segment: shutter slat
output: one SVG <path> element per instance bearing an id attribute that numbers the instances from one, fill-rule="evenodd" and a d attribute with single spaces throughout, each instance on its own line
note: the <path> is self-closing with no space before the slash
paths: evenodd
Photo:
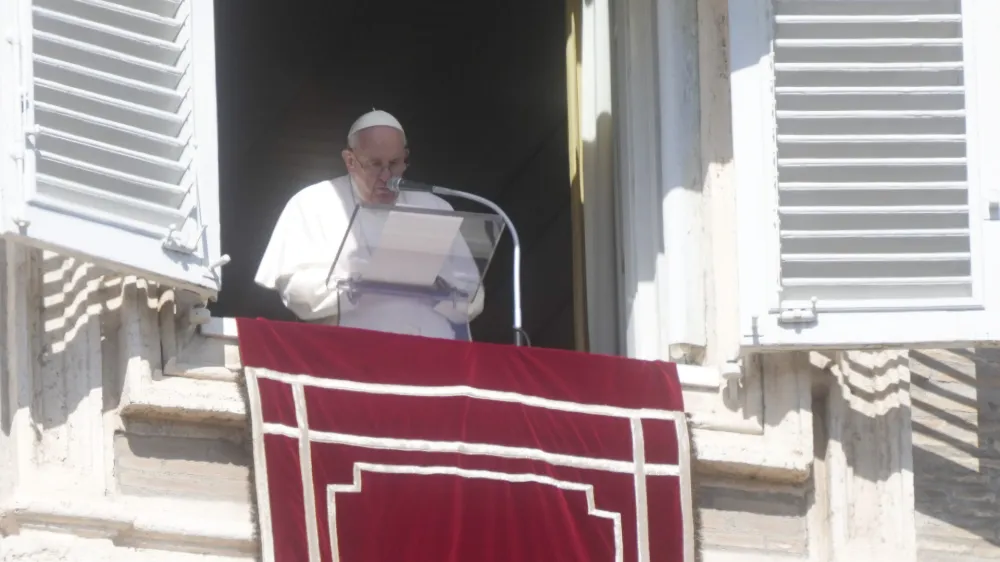
<path id="1" fill-rule="evenodd" d="M 852 110 L 828 111 L 801 111 L 777 110 L 777 119 L 867 119 L 914 119 L 940 117 L 965 119 L 965 114 L 964 110 L 937 110 L 933 109 L 919 110 L 884 110 L 868 111 L 856 109 Z"/>
<path id="2" fill-rule="evenodd" d="M 43 56 L 34 56 L 36 79 L 47 79 L 77 89 L 103 95 L 117 95 L 134 103 L 167 111 L 177 111 L 185 97 L 183 93 L 176 90 L 105 72 L 85 66 Z"/>
<path id="3" fill-rule="evenodd" d="M 842 205 L 844 206 L 800 207 L 779 207 L 779 213 L 790 215 L 839 215 L 862 214 L 878 214 L 901 215 L 915 214 L 919 215 L 936 214 L 961 214 L 968 213 L 968 207 L 964 205 L 958 206 L 934 206 L 930 205 L 922 206 L 913 205 L 909 206 L 864 206 Z"/>
<path id="4" fill-rule="evenodd" d="M 855 38 L 847 39 L 825 38 L 820 39 L 804 38 L 802 39 L 778 39 L 774 42 L 776 48 L 805 47 L 913 47 L 937 47 L 944 46 L 961 47 L 962 41 L 958 38 Z"/>
<path id="5" fill-rule="evenodd" d="M 970 283 L 970 278 L 966 276 L 956 277 L 911 277 L 889 278 L 868 277 L 846 278 L 823 278 L 801 279 L 792 278 L 787 280 L 787 285 L 791 287 L 816 286 L 839 287 L 845 284 L 849 285 L 869 287 L 877 287 L 926 286 L 949 286 L 964 285 Z"/>
<path id="6" fill-rule="evenodd" d="M 95 108 L 109 105 L 112 110 L 117 110 L 119 115 L 138 114 L 162 121 L 172 123 L 171 128 L 178 129 L 185 121 L 187 116 L 176 112 L 164 110 L 144 104 L 134 102 L 125 97 L 114 97 L 91 91 L 68 84 L 42 79 L 36 79 L 35 84 L 37 88 L 52 90 L 62 95 L 78 97 L 85 101 L 94 102 L 88 107 Z M 128 121 L 138 117 L 132 116 L 125 116 L 121 120 Z"/>
<path id="7" fill-rule="evenodd" d="M 935 300 L 942 301 L 938 306 L 946 307 L 945 302 L 953 302 L 957 299 L 969 299 L 972 295 L 972 278 L 968 276 L 948 277 L 928 277 L 883 278 L 879 277 L 796 279 L 787 279 L 785 288 L 784 301 L 788 307 L 800 306 L 815 297 L 820 302 L 825 299 L 834 299 L 840 307 L 882 310 L 902 306 L 917 308 L 935 308 Z M 876 299 L 880 303 L 871 303 Z"/>
<path id="8" fill-rule="evenodd" d="M 874 15 L 786 15 L 778 14 L 775 19 L 778 24 L 902 24 L 931 23 L 956 23 L 961 22 L 961 16 L 956 14 Z M 864 9 L 865 5 L 860 5 L 858 9 Z"/>
<path id="9" fill-rule="evenodd" d="M 781 192 L 793 192 L 797 191 L 810 192 L 836 192 L 840 190 L 846 190 L 862 192 L 915 191 L 967 191 L 968 187 L 965 183 L 943 182 L 910 182 L 896 183 L 890 182 L 858 184 L 854 183 L 812 182 L 788 182 L 781 185 Z"/>
<path id="10" fill-rule="evenodd" d="M 59 153 L 75 159 L 94 163 L 100 166 L 150 179 L 170 185 L 179 185 L 188 167 L 177 161 L 159 158 L 144 153 L 126 149 L 60 131 L 40 127 L 38 145 L 39 149 Z"/>
<path id="11" fill-rule="evenodd" d="M 961 228 L 953 228 L 949 229 L 915 229 L 903 231 L 888 229 L 860 230 L 824 230 L 820 229 L 814 230 L 781 230 L 781 237 L 786 240 L 801 239 L 824 239 L 847 238 L 857 239 L 870 238 L 917 238 L 940 237 L 966 238 L 970 237 L 970 230 Z"/>
<path id="12" fill-rule="evenodd" d="M 165 236 L 171 226 L 183 225 L 186 215 L 181 210 L 193 186 L 190 115 L 187 89 L 188 57 L 183 56 L 189 45 L 184 29 L 188 19 L 179 12 L 179 2 L 126 2 L 99 0 L 36 0 L 33 7 L 35 120 L 37 128 L 37 154 L 38 194 L 53 208 L 95 211 L 103 217 L 120 217 L 123 225 L 146 224 L 146 230 Z"/>
<path id="13" fill-rule="evenodd" d="M 37 178 L 40 193 L 53 199 L 74 204 L 81 207 L 95 207 L 113 211 L 120 215 L 140 216 L 144 222 L 151 223 L 164 228 L 184 221 L 184 214 L 178 210 L 168 208 L 135 198 L 88 187 L 80 184 L 42 174 L 38 174 Z"/>
<path id="14" fill-rule="evenodd" d="M 965 143 L 965 135 L 882 135 L 874 134 L 872 135 L 778 135 L 778 143 L 801 143 L 805 144 L 814 143 L 834 144 L 853 143 L 905 143 L 909 145 L 928 142 L 941 143 Z"/>
<path id="15" fill-rule="evenodd" d="M 790 159 L 779 159 L 779 166 L 786 167 L 830 167 L 871 166 L 876 165 L 885 167 L 914 166 L 966 166 L 966 158 L 883 158 L 879 159 L 871 158 L 834 158 L 818 159 L 798 158 Z"/>
<path id="16" fill-rule="evenodd" d="M 169 158 L 186 147 L 186 137 L 171 137 L 116 121 L 101 119 L 84 113 L 45 103 L 36 103 L 37 121 L 43 128 L 52 124 L 50 128 L 76 134 L 83 137 L 93 137 L 99 142 L 118 146 L 123 148 L 127 147 L 153 155 Z"/>
<path id="17" fill-rule="evenodd" d="M 61 36 L 74 43 L 86 45 L 93 49 L 126 54 L 131 58 L 138 58 L 171 66 L 178 59 L 184 48 L 183 43 L 176 42 L 176 34 L 173 40 L 164 40 L 147 33 L 143 34 L 44 8 L 44 1 L 35 5 L 33 12 L 36 35 Z"/>
<path id="18" fill-rule="evenodd" d="M 158 193 L 155 197 L 172 196 L 184 196 L 188 192 L 183 188 L 175 185 L 150 179 L 116 170 L 112 170 L 91 163 L 73 159 L 60 154 L 43 151 L 38 151 L 39 160 L 48 161 L 63 167 L 68 167 L 80 172 L 87 172 L 92 176 L 99 178 L 80 185 L 89 185 L 112 192 L 133 193 L 144 191 Z M 123 184 L 128 186 L 123 188 L 114 186 Z M 154 195 L 147 195 L 151 199 Z"/>
<path id="19" fill-rule="evenodd" d="M 36 32 L 34 35 L 35 51 L 38 55 L 47 56 L 83 66 L 87 66 L 119 76 L 126 76 L 141 81 L 168 88 L 175 88 L 183 75 L 185 70 L 179 67 L 148 60 L 117 51 L 48 33 Z"/>
<path id="20" fill-rule="evenodd" d="M 76 105 L 84 113 L 107 122 L 120 122 L 136 130 L 147 131 L 164 136 L 168 141 L 178 145 L 183 144 L 178 138 L 186 122 L 185 116 L 150 108 L 123 100 L 92 93 L 43 80 L 36 80 L 35 100 L 53 107 L 64 105 Z"/>
<path id="21" fill-rule="evenodd" d="M 123 6 L 138 11 L 169 18 L 175 17 L 180 10 L 184 0 L 111 0 L 114 4 Z"/>
<path id="22" fill-rule="evenodd" d="M 148 36 L 164 40 L 171 41 L 177 37 L 178 30 L 183 22 L 172 12 L 170 16 L 163 15 L 127 6 L 120 3 L 104 0 L 40 0 L 39 4 L 49 7 L 64 14 L 74 16 L 91 21 L 104 21 L 110 26 L 131 31 L 141 36 Z"/>
<path id="23" fill-rule="evenodd" d="M 943 70 L 953 71 L 961 70 L 963 64 L 950 62 L 917 62 L 913 63 L 901 62 L 892 63 L 860 62 L 851 63 L 845 62 L 834 63 L 820 62 L 797 62 L 793 63 L 775 63 L 776 71 L 794 72 L 799 71 L 848 72 L 881 72 L 920 71 L 937 72 Z"/>
<path id="24" fill-rule="evenodd" d="M 776 94 L 793 94 L 814 96 L 818 95 L 839 96 L 837 95 L 895 96 L 911 94 L 915 95 L 922 94 L 964 94 L 964 88 L 960 86 L 874 86 L 861 88 L 848 86 L 841 87 L 833 86 L 780 86 L 775 88 Z"/>
<path id="25" fill-rule="evenodd" d="M 775 0 L 774 70 L 780 248 L 782 299 L 785 303 L 817 300 L 818 306 L 886 308 L 894 302 L 901 306 L 971 298 L 973 291 L 970 214 L 968 195 L 964 87 L 964 68 L 960 4 L 952 0 L 871 0 L 867 1 Z"/>
<path id="26" fill-rule="evenodd" d="M 846 263 L 869 262 L 893 262 L 948 261 L 968 260 L 972 254 L 968 252 L 961 252 L 945 253 L 916 253 L 912 254 L 876 253 L 840 254 L 827 253 L 819 254 L 784 254 L 781 259 L 786 262 L 839 262 Z"/>

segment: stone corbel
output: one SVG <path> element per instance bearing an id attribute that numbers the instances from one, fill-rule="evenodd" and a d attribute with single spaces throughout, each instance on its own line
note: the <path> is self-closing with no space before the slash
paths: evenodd
<path id="1" fill-rule="evenodd" d="M 162 295 L 158 313 L 164 362 L 163 375 L 209 380 L 237 381 L 241 368 L 235 336 L 235 321 L 231 319 L 212 318 L 208 310 L 199 304 L 177 302 L 172 291 L 167 291 Z M 232 324 L 232 339 L 223 334 L 226 319 Z M 232 341 L 223 343 L 227 338 Z"/>
<path id="2" fill-rule="evenodd" d="M 722 364 L 718 366 L 678 365 L 678 375 L 685 397 L 685 405 L 693 428 L 697 430 L 733 433 L 748 435 L 761 435 L 765 429 L 760 414 L 763 409 L 763 397 L 760 378 L 745 380 L 743 363 L 740 361 Z"/>
<path id="3" fill-rule="evenodd" d="M 200 330 L 205 324 L 202 313 L 189 304 L 176 302 L 173 292 L 168 290 L 161 295 L 157 310 L 162 362 L 159 369 L 140 363 L 127 367 L 121 403 L 122 416 L 165 417 L 182 419 L 195 422 L 219 422 L 242 425 L 246 423 L 247 409 L 239 384 L 240 369 L 237 341 L 203 335 Z"/>
<path id="4" fill-rule="evenodd" d="M 808 478 L 813 461 L 811 400 L 812 396 L 812 377 L 815 367 L 809 363 L 807 354 L 777 354 L 765 357 L 749 357 L 745 361 L 717 369 L 718 385 L 714 388 L 698 388 L 683 384 L 686 408 L 692 421 L 693 450 L 697 465 L 703 473 L 731 477 L 749 477 L 775 482 L 798 482 Z"/>

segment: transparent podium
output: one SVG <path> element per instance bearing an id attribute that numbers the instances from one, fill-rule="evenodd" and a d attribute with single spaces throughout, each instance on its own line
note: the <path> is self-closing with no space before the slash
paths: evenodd
<path id="1" fill-rule="evenodd" d="M 336 288 L 353 308 L 360 309 L 376 295 L 420 303 L 427 306 L 445 318 L 452 325 L 456 339 L 471 341 L 468 312 L 477 297 L 481 299 L 482 283 L 504 229 L 504 223 L 498 215 L 457 211 L 449 211 L 390 205 L 362 204 L 355 207 L 348 230 L 338 249 L 327 278 L 327 286 Z"/>

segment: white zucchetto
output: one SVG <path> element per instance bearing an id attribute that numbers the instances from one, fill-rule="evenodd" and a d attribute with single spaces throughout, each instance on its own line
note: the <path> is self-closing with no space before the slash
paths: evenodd
<path id="1" fill-rule="evenodd" d="M 380 110 L 373 110 L 358 118 L 352 125 L 348 134 L 349 138 L 358 132 L 365 129 L 377 126 L 385 126 L 393 128 L 405 133 L 401 124 L 396 118 L 387 112 Z"/>

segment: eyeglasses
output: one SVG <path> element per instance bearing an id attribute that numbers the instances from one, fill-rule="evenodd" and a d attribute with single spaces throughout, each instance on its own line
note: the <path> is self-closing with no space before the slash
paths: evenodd
<path id="1" fill-rule="evenodd" d="M 355 152 L 355 157 L 365 172 L 375 175 L 381 175 L 384 170 L 389 170 L 390 174 L 394 176 L 399 176 L 405 171 L 408 165 L 407 160 L 395 160 L 385 163 L 377 159 L 369 161 L 361 158 Z"/>

